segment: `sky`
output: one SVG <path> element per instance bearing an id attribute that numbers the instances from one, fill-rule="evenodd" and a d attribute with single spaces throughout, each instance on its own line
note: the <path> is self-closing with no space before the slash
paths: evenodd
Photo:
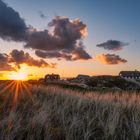
<path id="1" fill-rule="evenodd" d="M 140 64 L 139 60 L 140 56 L 140 26 L 140 1 L 138 0 L 73 0 L 69 1 L 65 0 L 24 0 L 0 0 L 0 58 L 0 79 L 4 79 L 9 78 L 20 72 L 28 75 L 28 78 L 39 78 L 49 73 L 58 73 L 62 77 L 73 77 L 79 74 L 96 75 L 118 75 L 119 72 L 123 70 L 140 70 Z"/>

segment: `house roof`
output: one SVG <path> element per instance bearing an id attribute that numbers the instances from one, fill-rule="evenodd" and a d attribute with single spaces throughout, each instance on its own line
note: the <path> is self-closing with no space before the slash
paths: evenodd
<path id="1" fill-rule="evenodd" d="M 88 75 L 84 75 L 80 74 L 75 78 L 79 79 L 77 78 L 90 78 L 90 76 Z"/>
<path id="2" fill-rule="evenodd" d="M 56 74 L 49 74 L 45 75 L 45 78 L 60 78 L 60 75 Z"/>
<path id="3" fill-rule="evenodd" d="M 122 71 L 118 74 L 124 76 L 136 76 L 140 77 L 140 72 L 138 71 Z"/>

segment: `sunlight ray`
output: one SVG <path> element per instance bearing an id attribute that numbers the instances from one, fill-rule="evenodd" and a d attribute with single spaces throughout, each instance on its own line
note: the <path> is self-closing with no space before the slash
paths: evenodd
<path id="1" fill-rule="evenodd" d="M 20 81 L 19 86 L 19 90 L 22 97 L 24 94 L 24 90 L 22 85 L 23 81 Z"/>
<path id="2" fill-rule="evenodd" d="M 10 99 L 12 97 L 10 96 L 14 93 L 15 85 L 16 87 L 16 82 L 13 82 L 13 83 L 9 89 L 9 91 L 5 96 L 7 100 L 9 96 Z"/>
<path id="3" fill-rule="evenodd" d="M 17 80 L 16 84 L 14 96 L 14 104 L 17 100 L 19 91 L 19 82 Z"/>
<path id="4" fill-rule="evenodd" d="M 22 82 L 22 84 L 29 97 L 31 98 L 32 102 L 34 102 L 34 100 L 31 95 L 31 93 L 29 89 L 29 84 L 26 84 Z"/>
<path id="5" fill-rule="evenodd" d="M 9 82 L 10 81 L 3 81 L 0 86 L 0 89 L 4 87 L 3 86 L 7 85 Z"/>
<path id="6" fill-rule="evenodd" d="M 22 84 L 25 90 L 28 94 L 30 97 L 30 91 L 28 87 L 27 88 L 27 84 L 23 83 Z"/>
<path id="7" fill-rule="evenodd" d="M 4 88 L 2 84 L 1 86 L 0 84 L 0 87 L 3 87 L 0 93 L 0 94 L 5 93 L 7 94 L 4 94 L 5 102 L 7 102 L 11 100 L 12 97 L 14 104 L 16 103 L 18 99 L 22 99 L 23 95 L 24 97 L 24 93 L 25 93 L 31 98 L 30 93 L 31 95 L 30 91 L 30 87 L 29 83 L 28 83 L 24 81 L 18 80 L 14 80 L 12 81 L 5 82 L 8 84 L 3 83 L 5 84 L 3 85 L 6 85 L 5 87 Z M 31 99 L 32 100 L 33 102 L 33 99 Z"/>
<path id="8" fill-rule="evenodd" d="M 14 83 L 14 81 L 13 81 L 10 83 L 0 91 L 0 95 L 8 90 Z"/>

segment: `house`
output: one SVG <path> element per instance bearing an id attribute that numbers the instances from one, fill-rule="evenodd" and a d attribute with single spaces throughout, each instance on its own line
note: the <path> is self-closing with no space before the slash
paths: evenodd
<path id="1" fill-rule="evenodd" d="M 45 75 L 45 82 L 49 82 L 47 81 L 52 82 L 59 81 L 60 80 L 60 76 L 57 74 L 49 74 Z"/>
<path id="2" fill-rule="evenodd" d="M 81 79 L 89 79 L 91 77 L 89 75 L 85 75 L 79 74 L 79 75 L 75 78 L 80 80 Z"/>
<path id="3" fill-rule="evenodd" d="M 75 79 L 75 81 L 82 83 L 84 83 L 91 78 L 89 75 L 85 75 L 79 74 Z"/>
<path id="4" fill-rule="evenodd" d="M 126 78 L 133 79 L 140 79 L 140 72 L 136 70 L 134 71 L 121 71 L 119 74 L 119 76 Z"/>

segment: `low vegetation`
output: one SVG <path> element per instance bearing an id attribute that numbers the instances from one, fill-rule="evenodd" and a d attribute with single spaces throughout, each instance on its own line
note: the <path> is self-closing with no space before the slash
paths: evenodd
<path id="1" fill-rule="evenodd" d="M 129 94 L 131 93 L 107 93 L 103 94 L 96 92 L 88 92 L 84 94 L 79 91 L 61 88 L 57 86 L 31 85 L 24 83 L 29 90 L 19 90 L 18 94 L 12 90 L 8 89 L 7 92 L 0 94 L 0 138 L 3 140 L 140 140 L 140 95 L 137 93 Z M 15 95 L 17 96 L 16 103 L 14 99 Z M 0 87 L 2 92 L 3 87 Z"/>
<path id="2" fill-rule="evenodd" d="M 38 81 L 28 81 L 29 83 L 33 85 L 40 84 L 44 84 L 46 86 L 58 86 L 62 88 L 68 89 L 75 90 L 83 92 L 86 92 L 93 91 L 106 93 L 104 92 L 127 92 L 125 91 L 130 92 L 140 92 L 140 81 L 138 80 L 125 79 L 120 77 L 121 76 L 96 76 L 88 78 L 82 81 L 85 81 L 83 82 L 75 78 L 72 78 L 65 81 L 64 80 L 58 81 L 36 82 Z"/>
<path id="3" fill-rule="evenodd" d="M 87 84 L 87 85 L 92 87 L 96 89 L 112 89 L 110 90 L 114 89 L 122 91 L 121 90 L 125 91 L 123 90 L 127 91 L 131 91 L 135 90 L 136 91 L 140 91 L 140 86 L 135 83 L 131 81 L 125 80 L 125 79 L 118 76 L 96 76 L 98 77 L 93 77 L 85 83 Z"/>

